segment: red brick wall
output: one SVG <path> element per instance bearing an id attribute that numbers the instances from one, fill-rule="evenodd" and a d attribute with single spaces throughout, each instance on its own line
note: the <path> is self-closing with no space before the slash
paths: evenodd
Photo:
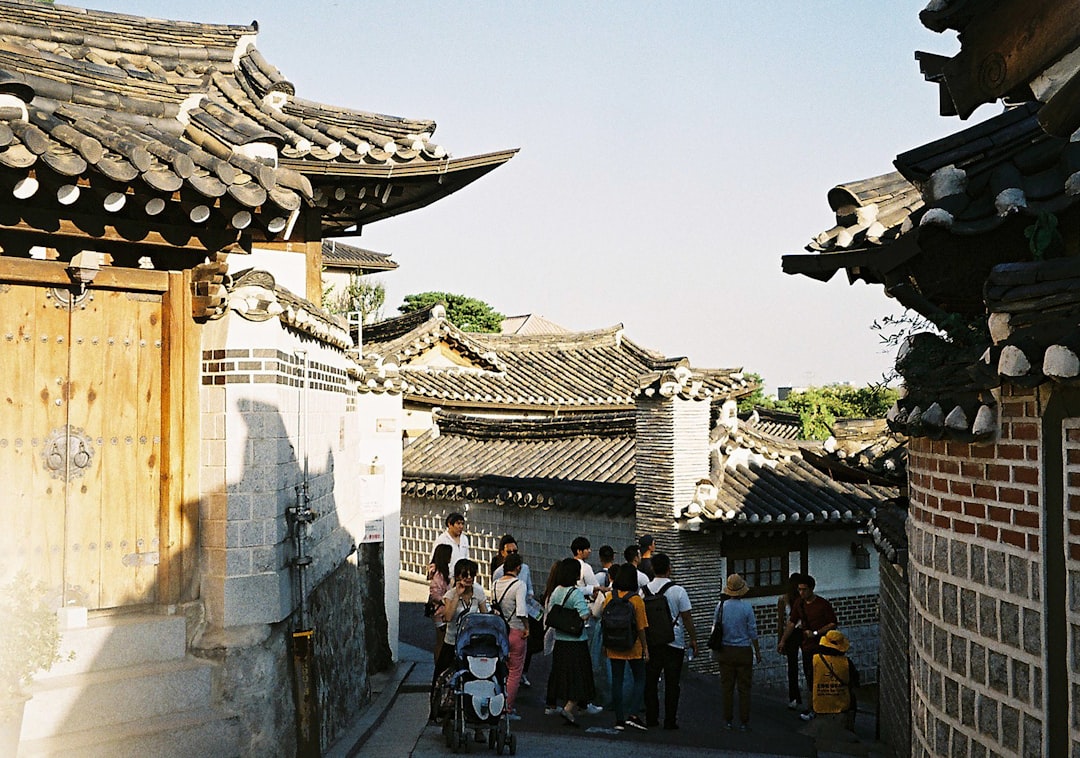
<path id="1" fill-rule="evenodd" d="M 1036 390 L 1006 389 L 999 407 L 1001 434 L 995 442 L 983 445 L 913 438 L 909 446 L 910 513 L 908 519 L 912 714 L 912 755 L 1042 755 L 1044 743 L 1042 609 L 1041 509 L 1042 405 Z"/>

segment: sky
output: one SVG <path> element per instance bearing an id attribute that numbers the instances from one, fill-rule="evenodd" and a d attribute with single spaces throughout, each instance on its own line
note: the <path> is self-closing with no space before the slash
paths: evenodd
<path id="1" fill-rule="evenodd" d="M 373 224 L 345 242 L 392 255 L 401 268 L 380 278 L 387 290 L 386 315 L 394 315 L 406 294 L 436 290 L 478 297 L 506 315 L 535 313 L 575 331 L 622 325 L 631 341 L 702 368 L 741 368 L 762 375 L 767 387 L 879 382 L 893 362 L 871 323 L 902 311 L 876 286 L 849 284 L 842 273 L 826 284 L 781 273 L 781 255 L 801 252 L 809 239 L 835 222 L 825 195 L 834 185 L 889 172 L 895 155 L 970 125 L 938 114 L 937 86 L 923 80 L 913 52 L 956 53 L 955 34 L 933 34 L 917 21 L 925 2 L 908 0 L 642 2 L 446 2 L 374 3 L 349 0 L 308 0 L 304 3 L 98 0 L 88 7 L 147 16 L 233 24 L 259 23 L 258 48 L 296 87 L 298 96 L 348 108 L 437 121 L 434 139 L 456 157 L 520 148 L 514 159 L 463 190 L 426 208 Z M 986 107 L 972 121 L 993 115 Z"/>

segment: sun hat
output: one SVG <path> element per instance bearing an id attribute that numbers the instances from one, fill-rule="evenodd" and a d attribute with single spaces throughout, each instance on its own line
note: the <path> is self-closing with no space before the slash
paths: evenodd
<path id="1" fill-rule="evenodd" d="M 842 653 L 846 653 L 850 646 L 849 642 L 844 634 L 836 630 L 830 630 L 822 637 L 819 643 L 821 646 L 828 647 Z"/>
<path id="2" fill-rule="evenodd" d="M 744 579 L 739 574 L 735 573 L 728 576 L 725 588 L 724 587 L 723 594 L 733 597 L 739 597 L 744 595 L 749 591 L 749 587 Z"/>

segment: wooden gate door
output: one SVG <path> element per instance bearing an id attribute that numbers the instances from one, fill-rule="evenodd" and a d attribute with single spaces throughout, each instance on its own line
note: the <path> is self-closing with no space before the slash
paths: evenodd
<path id="1" fill-rule="evenodd" d="M 16 569 L 23 567 L 55 589 L 63 589 L 65 601 L 96 609 L 154 602 L 156 598 L 161 494 L 161 433 L 162 302 L 161 294 L 95 289 L 77 297 L 69 288 L 0 283 L 0 311 L 5 314 L 0 350 L 0 470 L 7 472 L 9 490 L 2 496 L 8 529 L 0 529 L 0 562 L 14 556 Z"/>

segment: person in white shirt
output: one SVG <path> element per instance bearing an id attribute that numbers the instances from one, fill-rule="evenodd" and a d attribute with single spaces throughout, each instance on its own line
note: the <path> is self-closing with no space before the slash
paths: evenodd
<path id="1" fill-rule="evenodd" d="M 524 607 L 527 608 L 527 624 L 530 628 L 530 634 L 535 634 L 542 638 L 545 630 L 541 622 L 543 607 L 535 598 L 530 569 L 527 563 L 522 563 L 517 576 L 525 588 L 526 598 Z M 500 553 L 503 561 L 492 571 L 492 582 L 495 582 L 504 576 L 505 559 L 511 555 L 519 555 L 519 549 L 515 539 L 507 533 L 500 541 Z M 527 676 L 533 654 L 527 645 L 519 686 L 530 687 L 531 684 Z"/>
<path id="2" fill-rule="evenodd" d="M 662 592 L 673 621 L 674 640 L 666 645 L 650 645 L 650 658 L 646 665 L 645 698 L 646 725 L 659 726 L 659 679 L 663 675 L 665 695 L 663 728 L 670 730 L 678 729 L 677 713 L 684 656 L 688 642 L 693 655 L 697 655 L 697 638 L 691 613 L 691 604 L 687 590 L 671 581 L 671 564 L 669 556 L 663 553 L 657 553 L 652 556 L 652 568 L 657 576 L 646 585 L 646 591 L 654 595 Z"/>
<path id="3" fill-rule="evenodd" d="M 591 544 L 587 538 L 580 536 L 573 540 L 570 546 L 571 553 L 581 566 L 581 573 L 576 586 L 582 589 L 586 599 L 590 600 L 595 597 L 598 583 L 591 565 L 587 562 L 591 552 Z"/>
<path id="4" fill-rule="evenodd" d="M 451 546 L 452 552 L 449 566 L 452 576 L 455 572 L 456 563 L 460 560 L 470 558 L 468 536 L 464 533 L 465 519 L 461 513 L 453 512 L 446 517 L 446 531 L 438 537 L 434 545 L 447 544 Z"/>

